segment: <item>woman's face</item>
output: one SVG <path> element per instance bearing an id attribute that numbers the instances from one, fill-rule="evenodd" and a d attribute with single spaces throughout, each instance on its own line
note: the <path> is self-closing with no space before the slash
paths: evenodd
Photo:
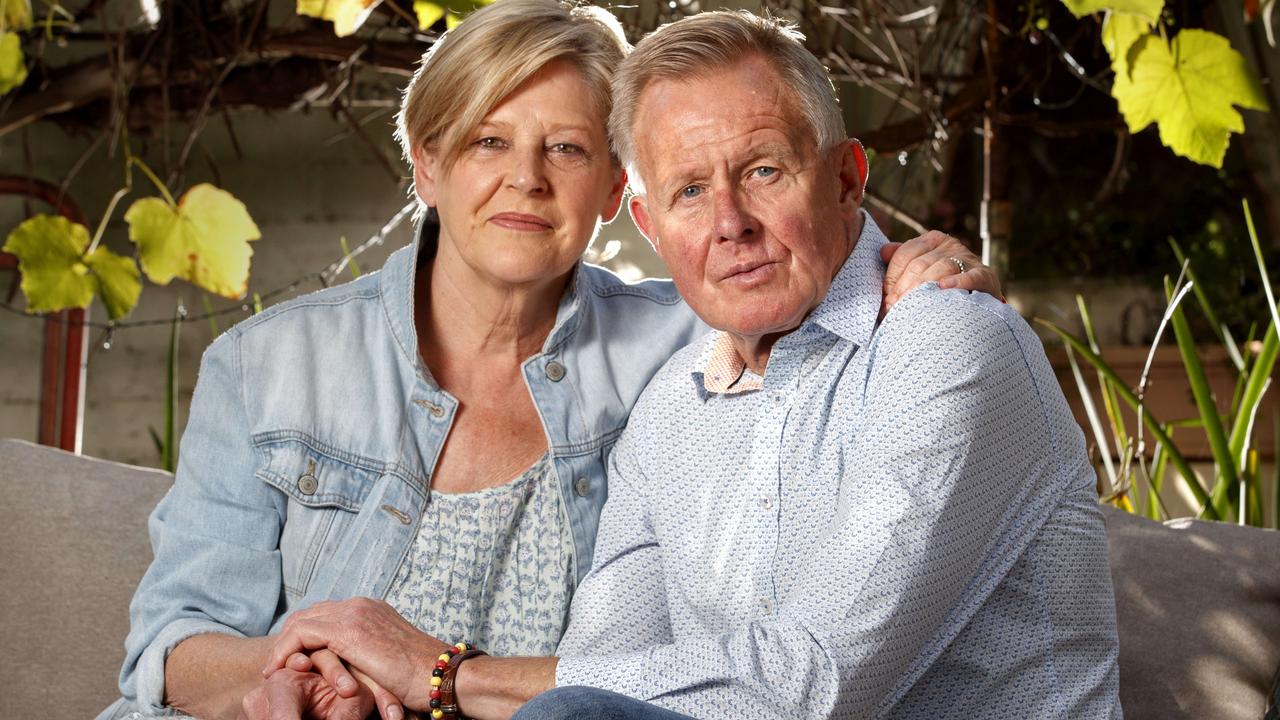
<path id="1" fill-rule="evenodd" d="M 601 219 L 611 220 L 619 208 L 625 181 L 621 170 L 611 161 L 603 117 L 592 101 L 589 86 L 575 67 L 563 61 L 552 61 L 498 104 L 465 142 L 457 162 L 446 171 L 436 153 L 425 150 L 415 152 L 415 181 L 418 193 L 427 204 L 436 207 L 441 221 L 441 253 L 448 247 L 478 276 L 499 286 L 539 285 L 560 279 L 570 271 L 595 234 Z"/>

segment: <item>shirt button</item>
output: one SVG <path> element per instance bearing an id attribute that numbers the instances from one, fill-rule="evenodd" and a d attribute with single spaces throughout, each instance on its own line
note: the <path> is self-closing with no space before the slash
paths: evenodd
<path id="1" fill-rule="evenodd" d="M 785 402 L 785 397 L 782 393 L 777 393 L 772 397 L 775 403 L 780 405 Z"/>
<path id="2" fill-rule="evenodd" d="M 759 501 L 762 508 L 767 510 L 772 509 L 773 503 L 770 498 L 763 498 Z"/>
<path id="3" fill-rule="evenodd" d="M 303 494 L 309 496 L 314 494 L 318 488 L 318 479 L 314 476 L 308 473 L 299 477 L 297 481 L 297 489 Z"/>
<path id="4" fill-rule="evenodd" d="M 763 610 L 766 614 L 773 614 L 774 606 L 772 600 L 768 598 L 761 598 L 761 606 Z"/>
<path id="5" fill-rule="evenodd" d="M 545 368 L 545 374 L 547 378 L 554 382 L 559 382 L 565 376 L 566 372 L 565 367 L 561 364 L 555 361 L 552 361 L 547 364 Z"/>
<path id="6" fill-rule="evenodd" d="M 589 494 L 590 486 L 588 479 L 584 477 L 578 477 L 574 484 L 574 489 L 577 495 L 581 497 L 585 497 Z"/>

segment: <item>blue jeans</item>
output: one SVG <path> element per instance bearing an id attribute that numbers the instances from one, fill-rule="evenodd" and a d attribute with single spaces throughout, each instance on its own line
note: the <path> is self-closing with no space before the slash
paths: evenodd
<path id="1" fill-rule="evenodd" d="M 636 699 L 605 690 L 582 686 L 556 687 L 539 695 L 521 707 L 511 720 L 576 720 L 582 718 L 591 718 L 595 720 L 689 720 L 688 716 L 682 715 Z"/>

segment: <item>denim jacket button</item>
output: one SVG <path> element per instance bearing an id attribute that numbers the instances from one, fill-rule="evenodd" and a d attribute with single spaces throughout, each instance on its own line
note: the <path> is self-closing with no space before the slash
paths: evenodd
<path id="1" fill-rule="evenodd" d="M 581 497 L 586 497 L 590 490 L 589 480 L 585 477 L 578 477 L 574 484 L 574 489 L 577 495 Z"/>
<path id="2" fill-rule="evenodd" d="M 298 490 L 303 494 L 309 496 L 314 494 L 318 488 L 318 481 L 316 477 L 310 474 L 304 474 L 298 478 L 297 485 Z"/>
<path id="3" fill-rule="evenodd" d="M 548 363 L 545 369 L 545 373 L 547 378 L 554 382 L 559 382 L 565 375 L 566 371 L 564 366 L 557 362 L 553 361 Z"/>

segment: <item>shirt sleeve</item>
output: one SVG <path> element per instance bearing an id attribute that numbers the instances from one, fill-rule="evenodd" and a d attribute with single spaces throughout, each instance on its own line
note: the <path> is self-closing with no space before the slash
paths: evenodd
<path id="1" fill-rule="evenodd" d="M 872 717 L 889 708 L 920 677 L 993 590 L 1027 546 L 1061 494 L 1060 454 L 1047 424 L 1042 392 L 1060 393 L 1036 339 L 1020 320 L 967 300 L 914 306 L 929 315 L 928 334 L 914 322 L 907 296 L 894 323 L 888 319 L 867 351 L 872 355 L 859 426 L 841 437 L 846 445 L 838 506 L 799 581 L 775 611 L 722 634 L 681 634 L 678 642 L 652 645 L 638 651 L 561 658 L 556 683 L 598 686 L 691 714 L 756 713 L 763 717 Z M 614 596 L 613 616 L 596 608 L 592 637 L 608 637 L 608 623 L 625 626 L 635 621 L 636 595 L 661 573 L 651 561 L 624 579 L 633 592 Z M 626 501 L 601 526 L 601 544 L 628 521 L 620 516 Z M 594 609 L 602 599 L 588 596 L 585 609 Z M 581 644 L 570 649 L 587 653 L 593 649 Z M 620 493 L 635 492 L 623 482 Z"/>
<path id="2" fill-rule="evenodd" d="M 642 474 L 633 460 L 628 436 L 625 432 L 609 458 L 609 497 L 602 511 L 592 570 L 574 593 L 569 624 L 559 646 L 558 655 L 603 654 L 628 651 L 636 648 L 667 644 L 672 641 L 659 548 L 644 499 Z M 625 606 L 628 612 L 617 612 Z"/>
<path id="3" fill-rule="evenodd" d="M 238 339 L 232 329 L 212 344 L 203 358 L 172 488 L 153 512 L 148 523 L 154 558 L 130 605 L 131 630 L 126 640 L 126 658 L 120 674 L 120 691 L 149 715 L 163 711 L 165 661 L 170 651 L 183 640 L 198 634 L 218 633 L 236 636 L 265 636 L 278 605 L 281 585 L 281 565 L 278 544 L 285 505 L 276 492 L 257 478 L 241 381 Z"/>

